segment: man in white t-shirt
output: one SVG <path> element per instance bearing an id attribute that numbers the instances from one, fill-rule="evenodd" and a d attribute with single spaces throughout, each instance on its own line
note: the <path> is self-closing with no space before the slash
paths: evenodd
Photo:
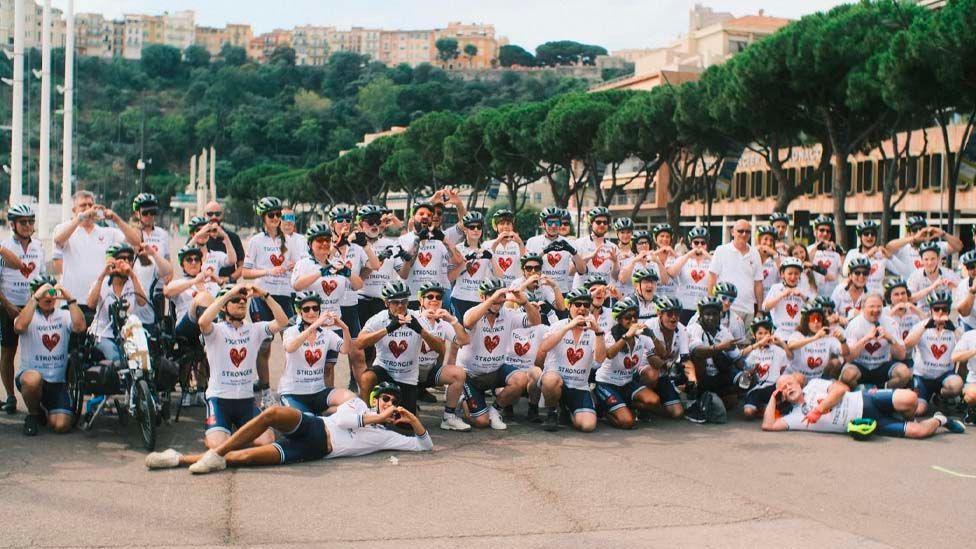
<path id="1" fill-rule="evenodd" d="M 149 193 L 140 193 L 133 199 L 132 209 L 138 223 L 142 243 L 167 260 L 170 259 L 169 243 L 170 239 L 169 233 L 163 227 L 156 225 L 159 208 L 159 204 L 156 195 Z"/>
<path id="2" fill-rule="evenodd" d="M 103 269 L 105 253 L 109 246 L 127 241 L 136 248 L 140 242 L 139 231 L 129 225 L 113 211 L 95 203 L 93 194 L 89 191 L 81 190 L 74 193 L 72 211 L 74 216 L 71 220 L 58 226 L 55 230 L 53 240 L 56 248 L 60 250 L 63 263 L 62 269 L 65 288 L 74 296 L 86 296 L 88 291 Z M 112 220 L 118 228 L 110 228 L 97 225 L 96 220 Z"/>
<path id="3" fill-rule="evenodd" d="M 709 267 L 708 286 L 709 294 L 717 282 L 729 282 L 738 288 L 737 296 L 732 306 L 733 311 L 739 314 L 745 324 L 749 325 L 763 299 L 762 276 L 762 262 L 757 252 L 750 244 L 751 224 L 745 220 L 738 220 L 733 227 L 733 238 L 731 242 L 719 246 L 715 251 Z"/>
<path id="4" fill-rule="evenodd" d="M 886 245 L 887 250 L 893 254 L 892 258 L 896 260 L 893 265 L 897 268 L 899 275 L 906 279 L 910 277 L 913 271 L 922 267 L 920 247 L 923 243 L 936 242 L 940 250 L 940 258 L 949 256 L 962 250 L 964 245 L 957 236 L 947 233 L 941 228 L 927 225 L 926 217 L 918 216 L 913 216 L 908 218 L 906 223 L 907 233 L 904 237 L 889 241 Z"/>
<path id="5" fill-rule="evenodd" d="M 849 344 L 850 353 L 848 357 L 848 362 L 842 369 L 840 379 L 852 388 L 860 384 L 871 384 L 881 388 L 885 387 L 898 388 L 907 387 L 911 380 L 911 371 L 905 363 L 906 350 L 897 323 L 889 317 L 882 317 L 883 299 L 880 294 L 869 294 L 864 298 L 862 311 L 849 322 L 845 331 L 845 337 Z"/>
<path id="6" fill-rule="evenodd" d="M 920 421 L 914 421 L 917 397 L 913 391 L 905 389 L 882 390 L 871 392 L 851 391 L 849 386 L 841 382 L 822 379 L 807 380 L 801 373 L 790 373 L 780 376 L 764 412 L 762 426 L 763 431 L 805 431 L 835 433 L 847 432 L 850 422 L 862 419 L 873 420 L 876 425 L 874 431 L 881 435 L 908 438 L 926 438 L 936 434 L 940 427 L 945 427 L 949 432 L 962 433 L 966 428 L 960 421 L 948 418 L 940 413 L 931 418 Z"/>
<path id="7" fill-rule="evenodd" d="M 905 348 L 914 348 L 913 373 L 913 389 L 919 397 L 917 415 L 925 415 L 930 408 L 936 395 L 944 399 L 951 399 L 960 395 L 963 388 L 963 379 L 955 372 L 955 365 L 951 358 L 960 333 L 949 320 L 952 299 L 949 291 L 938 291 L 926 298 L 931 312 L 929 318 L 918 322 L 905 339 Z"/>
<path id="8" fill-rule="evenodd" d="M 619 251 L 616 244 L 611 241 L 607 236 L 612 221 L 610 211 L 604 207 L 595 207 L 588 212 L 588 217 L 590 224 L 589 234 L 576 239 L 574 246 L 585 264 L 586 270 L 577 273 L 574 282 L 574 287 L 581 284 L 587 274 L 602 274 L 609 280 L 615 280 L 619 271 Z"/>
<path id="9" fill-rule="evenodd" d="M 433 224 L 434 207 L 430 202 L 419 201 L 413 207 L 413 230 L 399 238 L 397 243 L 406 253 L 403 261 L 399 268 L 399 276 L 406 281 L 410 291 L 410 308 L 416 310 L 420 306 L 416 296 L 422 284 L 429 282 L 437 282 L 446 288 L 450 286 L 449 274 L 449 264 L 457 265 L 465 261 L 455 246 L 445 239 L 445 233 Z M 409 401 L 409 397 L 405 397 L 405 401 Z"/>
<path id="10" fill-rule="evenodd" d="M 963 399 L 967 407 L 965 422 L 970 425 L 976 425 L 976 330 L 971 330 L 966 332 L 959 338 L 951 355 L 952 364 L 963 363 L 967 366 L 967 375 L 963 391 Z"/>
<path id="11" fill-rule="evenodd" d="M 19 337 L 20 367 L 16 377 L 16 384 L 22 395 L 28 412 L 24 425 L 24 435 L 31 436 L 38 434 L 38 425 L 46 422 L 57 433 L 66 433 L 71 429 L 73 409 L 65 377 L 69 359 L 68 348 L 71 333 L 82 333 L 85 329 L 84 316 L 78 305 L 78 301 L 49 275 L 42 275 L 32 280 L 29 287 L 30 297 L 14 321 L 14 329 Z M 63 299 L 68 306 L 67 310 L 58 307 L 58 301 Z"/>
<path id="12" fill-rule="evenodd" d="M 556 281 L 565 295 L 573 286 L 573 274 L 586 272 L 586 265 L 581 256 L 565 237 L 561 236 L 559 232 L 562 222 L 563 209 L 549 207 L 540 212 L 540 223 L 544 232 L 528 239 L 525 245 L 526 251 L 540 255 L 544 260 L 542 274 Z"/>

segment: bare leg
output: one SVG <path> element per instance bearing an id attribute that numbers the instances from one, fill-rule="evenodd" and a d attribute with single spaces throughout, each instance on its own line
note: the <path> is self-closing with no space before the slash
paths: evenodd
<path id="1" fill-rule="evenodd" d="M 463 391 L 464 383 L 466 379 L 466 373 L 463 368 L 455 365 L 446 365 L 441 370 L 439 374 L 439 382 L 447 386 L 446 392 L 445 407 L 456 408 L 459 400 Z"/>
<path id="2" fill-rule="evenodd" d="M 537 406 L 541 396 L 541 389 L 538 382 L 542 374 L 542 370 L 534 366 L 527 369 L 527 394 L 529 403 Z"/>
<path id="3" fill-rule="evenodd" d="M 15 344 L 11 346 L 3 345 L 0 349 L 0 377 L 7 396 L 14 396 L 15 392 L 14 383 L 14 358 L 17 350 L 16 339 Z"/>
<path id="4" fill-rule="evenodd" d="M 367 370 L 362 376 L 360 382 L 360 398 L 365 402 L 369 404 L 371 390 L 377 385 L 378 379 L 375 373 Z"/>
<path id="5" fill-rule="evenodd" d="M 228 466 L 259 466 L 276 465 L 280 464 L 280 454 L 275 446 L 265 445 L 240 450 L 230 451 L 224 456 Z M 188 466 L 200 460 L 204 454 L 181 455 L 179 462 L 181 466 Z"/>
<path id="6" fill-rule="evenodd" d="M 573 415 L 572 421 L 575 428 L 582 432 L 591 432 L 595 430 L 597 421 L 597 417 L 595 413 L 589 412 L 580 412 Z"/>
<path id="7" fill-rule="evenodd" d="M 325 385 L 328 387 L 335 387 L 335 362 L 325 364 Z"/>
<path id="8" fill-rule="evenodd" d="M 930 437 L 935 434 L 940 426 L 939 420 L 934 418 L 930 418 L 916 422 L 906 422 L 905 437 L 914 439 Z"/>
<path id="9" fill-rule="evenodd" d="M 30 415 L 40 415 L 42 411 L 40 406 L 40 402 L 42 394 L 43 380 L 41 374 L 34 370 L 24 372 L 21 376 L 21 394 L 28 412 Z M 7 394 L 13 395 L 12 390 Z"/>
<path id="10" fill-rule="evenodd" d="M 301 420 L 301 414 L 298 410 L 283 406 L 271 406 L 246 423 L 220 445 L 214 449 L 217 454 L 225 456 L 231 451 L 243 449 L 260 440 L 271 427 L 283 432 L 291 432 L 298 426 Z"/>
<path id="11" fill-rule="evenodd" d="M 623 406 L 607 415 L 607 418 L 611 425 L 617 428 L 624 429 L 629 429 L 634 428 L 635 418 L 633 413 L 628 406 Z"/>
<path id="12" fill-rule="evenodd" d="M 563 382 L 561 377 L 554 372 L 543 373 L 541 392 L 545 399 L 547 406 L 551 408 L 558 408 L 561 397 Z"/>
<path id="13" fill-rule="evenodd" d="M 887 384 L 887 388 L 900 388 L 909 387 L 912 379 L 912 373 L 906 365 L 902 364 L 897 364 L 892 370 L 890 378 Z"/>
<path id="14" fill-rule="evenodd" d="M 502 407 L 515 404 L 524 392 L 527 381 L 527 375 L 523 372 L 519 371 L 512 374 L 509 378 L 505 387 L 496 392 L 496 401 L 498 406 Z"/>
<path id="15" fill-rule="evenodd" d="M 54 432 L 60 434 L 67 433 L 71 430 L 72 424 L 72 414 L 67 414 L 59 413 L 57 414 L 52 414 L 48 416 L 48 424 Z"/>
<path id="16" fill-rule="evenodd" d="M 271 338 L 262 343 L 257 358 L 257 373 L 260 382 L 264 384 L 270 384 L 269 367 L 269 361 L 271 349 Z"/>

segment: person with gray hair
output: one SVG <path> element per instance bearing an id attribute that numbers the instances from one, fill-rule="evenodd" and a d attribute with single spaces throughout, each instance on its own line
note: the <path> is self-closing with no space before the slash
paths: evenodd
<path id="1" fill-rule="evenodd" d="M 718 282 L 728 282 L 738 289 L 737 295 L 732 305 L 732 311 L 739 315 L 748 326 L 763 300 L 763 281 L 762 261 L 754 246 L 750 246 L 751 234 L 751 224 L 746 219 L 739 219 L 734 225 L 732 231 L 732 241 L 718 247 L 715 251 L 708 269 L 707 287 L 709 295 Z"/>

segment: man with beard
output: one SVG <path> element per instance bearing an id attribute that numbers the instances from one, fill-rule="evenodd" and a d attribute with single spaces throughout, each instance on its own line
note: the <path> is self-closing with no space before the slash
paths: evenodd
<path id="1" fill-rule="evenodd" d="M 398 271 L 401 278 L 406 280 L 412 296 L 416 296 L 421 285 L 428 282 L 437 282 L 444 288 L 450 287 L 449 272 L 449 264 L 457 265 L 465 262 L 464 258 L 453 244 L 445 240 L 445 233 L 433 223 L 434 207 L 430 202 L 422 201 L 414 204 L 413 215 L 413 230 L 399 238 L 398 244 L 406 253 L 400 257 L 404 260 Z M 419 306 L 419 301 L 410 301 L 410 308 L 416 310 Z"/>
<path id="2" fill-rule="evenodd" d="M 543 210 L 540 214 L 540 223 L 544 232 L 529 239 L 525 244 L 526 251 L 540 255 L 544 260 L 542 274 L 555 280 L 564 294 L 573 287 L 573 274 L 578 273 L 585 273 L 587 267 L 582 257 L 566 238 L 560 235 L 562 210 L 550 207 Z"/>
<path id="3" fill-rule="evenodd" d="M 619 249 L 607 236 L 611 221 L 611 215 L 608 209 L 604 207 L 595 207 L 588 212 L 590 227 L 589 234 L 576 239 L 574 246 L 585 264 L 585 270 L 577 272 L 574 282 L 574 287 L 580 285 L 587 274 L 602 274 L 608 279 L 615 278 L 619 270 Z"/>

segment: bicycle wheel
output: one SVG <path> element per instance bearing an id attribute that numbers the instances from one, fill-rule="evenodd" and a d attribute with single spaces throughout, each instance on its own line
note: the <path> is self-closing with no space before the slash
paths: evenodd
<path id="1" fill-rule="evenodd" d="M 143 446 L 146 451 L 153 451 L 156 443 L 156 410 L 151 388 L 147 380 L 141 378 L 136 380 L 133 392 L 133 397 L 136 401 L 135 409 L 137 422 L 140 430 Z"/>
<path id="2" fill-rule="evenodd" d="M 82 416 L 84 397 L 84 368 L 82 360 L 78 356 L 73 354 L 69 360 L 69 370 L 66 375 L 69 387 L 69 394 L 71 401 L 71 406 L 73 414 L 72 419 L 72 427 L 77 426 Z"/>

